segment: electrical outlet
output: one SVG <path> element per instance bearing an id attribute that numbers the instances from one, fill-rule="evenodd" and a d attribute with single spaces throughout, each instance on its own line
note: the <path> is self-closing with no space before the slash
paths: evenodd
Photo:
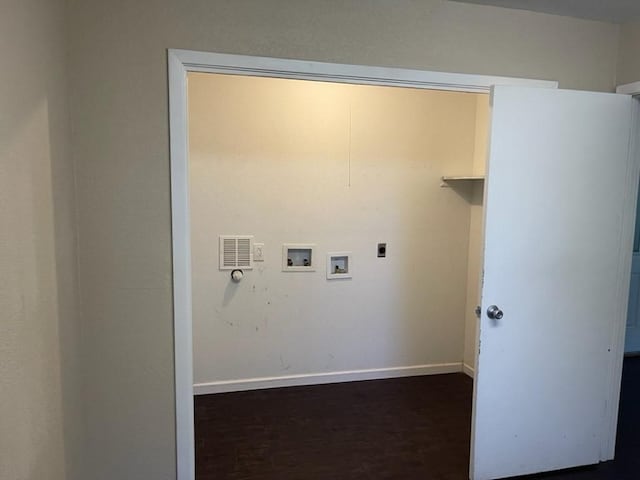
<path id="1" fill-rule="evenodd" d="M 264 260 L 264 243 L 254 243 L 253 245 L 254 249 L 253 260 L 255 262 L 263 262 Z"/>

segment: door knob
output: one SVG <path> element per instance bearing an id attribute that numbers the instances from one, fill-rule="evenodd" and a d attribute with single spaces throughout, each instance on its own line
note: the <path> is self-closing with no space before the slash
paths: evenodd
<path id="1" fill-rule="evenodd" d="M 487 316 L 491 319 L 499 320 L 503 318 L 503 312 L 500 308 L 495 305 L 491 305 L 487 310 Z"/>

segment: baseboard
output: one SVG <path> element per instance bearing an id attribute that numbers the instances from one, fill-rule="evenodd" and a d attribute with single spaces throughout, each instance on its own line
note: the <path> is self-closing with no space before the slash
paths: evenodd
<path id="1" fill-rule="evenodd" d="M 475 369 L 467 364 L 465 362 L 462 366 L 462 372 L 469 376 L 469 377 L 474 378 L 475 373 Z"/>
<path id="2" fill-rule="evenodd" d="M 194 384 L 193 391 L 195 395 L 210 394 L 295 386 L 313 385 L 356 381 L 439 374 L 455 373 L 463 371 L 463 363 L 453 363 L 437 364 L 358 370 L 294 375 L 221 381 Z"/>

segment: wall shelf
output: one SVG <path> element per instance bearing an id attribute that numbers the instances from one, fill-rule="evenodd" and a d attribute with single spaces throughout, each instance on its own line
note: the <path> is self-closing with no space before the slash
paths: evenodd
<path id="1" fill-rule="evenodd" d="M 449 187 L 449 184 L 455 184 L 459 182 L 481 182 L 485 180 L 485 175 L 479 175 L 476 176 L 472 175 L 460 175 L 458 176 L 442 176 L 441 179 L 442 180 L 441 187 Z"/>

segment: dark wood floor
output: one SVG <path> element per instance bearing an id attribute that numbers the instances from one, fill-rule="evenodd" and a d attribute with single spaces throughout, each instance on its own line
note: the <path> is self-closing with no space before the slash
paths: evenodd
<path id="1" fill-rule="evenodd" d="M 195 398 L 196 437 L 196 476 L 198 480 L 261 480 L 394 479 L 467 480 L 468 474 L 472 381 L 462 374 L 453 374 L 267 390 L 199 396 Z M 636 480 L 640 478 L 640 358 L 625 359 L 617 460 L 596 467 L 525 478 L 557 480 Z"/>

